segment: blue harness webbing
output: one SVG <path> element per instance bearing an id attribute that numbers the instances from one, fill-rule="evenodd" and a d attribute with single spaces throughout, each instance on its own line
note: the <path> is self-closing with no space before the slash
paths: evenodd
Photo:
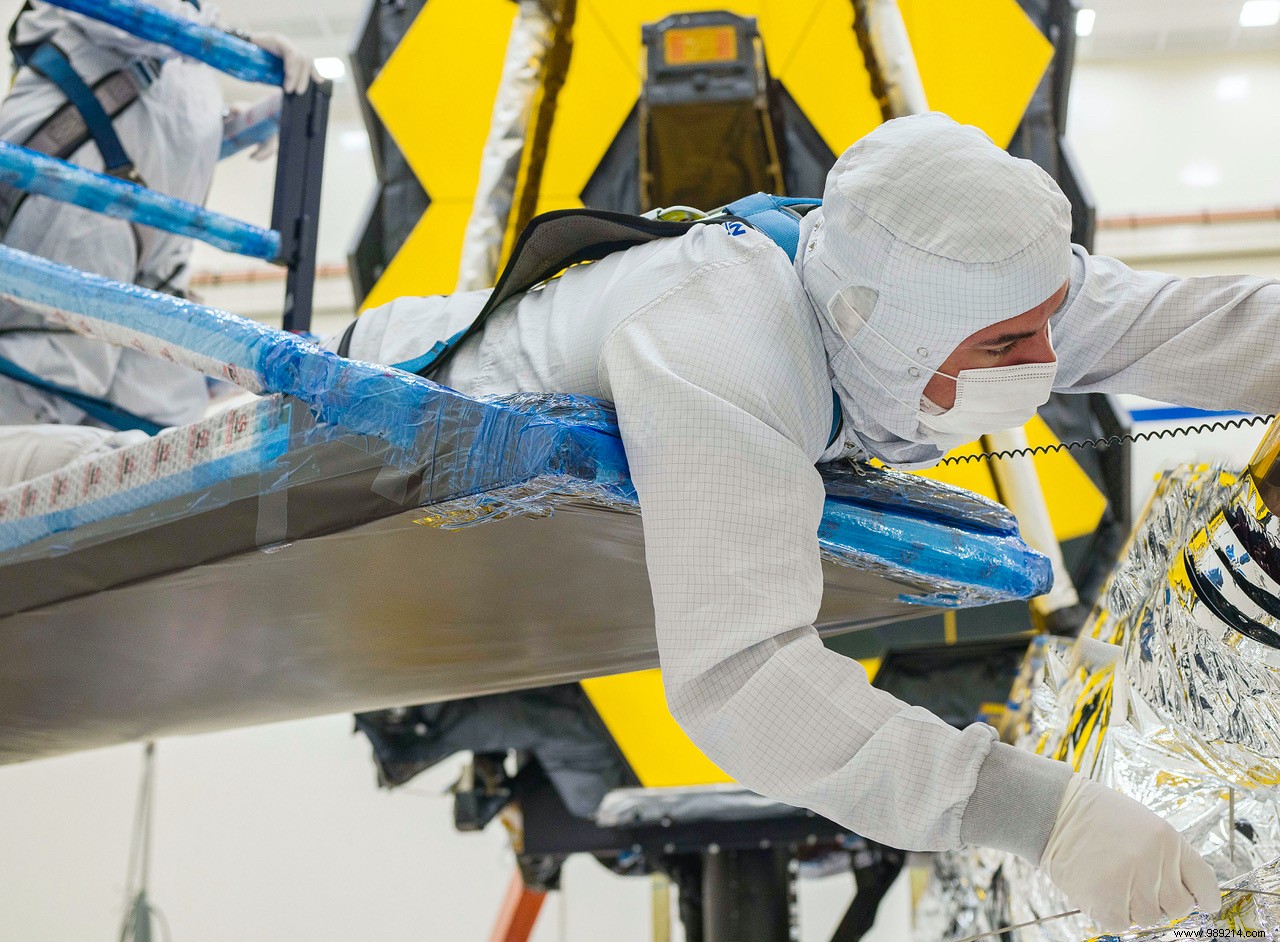
<path id="1" fill-rule="evenodd" d="M 107 401 L 43 379 L 33 374 L 7 359 L 0 357 L 0 375 L 61 398 L 84 411 L 87 415 L 117 430 L 141 430 L 150 435 L 156 434 L 165 426 L 137 415 Z"/>
<path id="2" fill-rule="evenodd" d="M 113 126 L 111 119 L 91 89 L 73 68 L 65 53 L 53 42 L 45 41 L 24 57 L 14 54 L 19 61 L 54 83 L 79 112 L 102 156 L 107 174 L 115 176 L 131 177 L 134 173 L 134 166 Z"/>
<path id="3" fill-rule="evenodd" d="M 114 128 L 112 120 L 91 88 L 75 70 L 64 51 L 51 41 L 20 45 L 16 43 L 18 24 L 16 19 L 9 35 L 16 67 L 27 66 L 54 84 L 80 114 L 91 137 L 101 154 L 106 172 L 111 175 L 137 181 L 135 168 Z M 154 435 L 165 426 L 130 412 L 108 401 L 46 380 L 29 372 L 10 360 L 0 357 L 0 375 L 63 399 L 84 411 L 89 416 L 117 430 L 141 430 Z M 138 61 L 133 68 L 135 77 L 143 87 L 150 84 L 159 72 L 154 63 Z M 200 0 L 186 0 L 198 10 Z M 32 8 L 27 2 L 18 19 Z"/>

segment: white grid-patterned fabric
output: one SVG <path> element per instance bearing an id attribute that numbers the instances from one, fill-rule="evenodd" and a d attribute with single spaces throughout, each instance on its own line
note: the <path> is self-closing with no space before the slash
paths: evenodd
<path id="1" fill-rule="evenodd" d="M 999 321 L 1012 318 L 1046 301 L 1068 280 L 1071 255 L 1069 203 L 1042 168 L 1001 151 L 977 128 L 961 125 L 938 113 L 892 120 L 848 149 L 828 174 L 822 210 L 807 217 L 797 265 L 819 316 L 845 413 L 860 432 L 861 444 L 874 456 L 898 464 L 930 463 L 941 456 L 919 425 L 918 412 L 923 390 L 933 373 L 966 337 Z M 841 317 L 842 307 L 831 302 L 840 292 L 872 330 L 860 330 L 861 322 Z"/>
<path id="2" fill-rule="evenodd" d="M 1280 286 L 1255 279 L 1172 279 L 1131 272 L 1118 262 L 1070 250 L 1063 197 L 1039 169 L 1002 153 L 978 133 L 935 115 L 888 123 L 849 151 L 829 180 L 825 211 L 807 216 L 802 261 L 818 223 L 827 231 L 800 273 L 765 235 L 710 226 L 611 256 L 508 303 L 450 364 L 440 381 L 470 395 L 557 390 L 613 400 L 641 504 L 665 684 L 672 712 L 698 745 L 727 772 L 759 793 L 812 809 L 864 835 L 903 848 L 945 849 L 969 840 L 1039 859 L 1066 783 L 1066 767 L 1001 745 L 986 725 L 959 731 L 871 686 L 858 663 L 823 648 L 812 626 L 823 592 L 816 536 L 824 495 L 814 462 L 841 452 L 869 452 L 928 462 L 937 452 L 908 438 L 901 405 L 863 375 L 837 331 L 810 303 L 851 285 L 870 289 L 886 302 L 869 315 L 881 335 L 935 367 L 967 335 L 1044 302 L 1070 277 L 1071 294 L 1054 321 L 1061 388 L 1124 390 L 1199 405 L 1275 411 L 1280 405 Z M 415 356 L 468 323 L 483 298 L 407 299 L 363 315 L 353 335 L 351 356 L 389 363 Z M 882 217 L 861 227 L 864 257 L 831 256 L 835 219 L 852 226 L 861 204 Z M 866 353 L 913 403 L 926 383 L 876 349 L 868 331 Z M 847 434 L 829 450 L 832 382 L 843 396 Z M 861 279 L 866 271 L 892 273 L 894 284 Z M 825 256 L 822 277 L 811 277 L 813 256 Z"/>

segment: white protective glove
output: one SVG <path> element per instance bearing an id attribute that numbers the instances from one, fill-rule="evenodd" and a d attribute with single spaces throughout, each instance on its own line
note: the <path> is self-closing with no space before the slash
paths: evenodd
<path id="1" fill-rule="evenodd" d="M 314 72 L 314 66 L 312 60 L 301 53 L 291 40 L 281 34 L 268 32 L 249 34 L 250 42 L 279 57 L 283 63 L 284 76 L 283 91 L 287 94 L 300 94 L 306 91 L 311 81 L 319 78 Z"/>
<path id="2" fill-rule="evenodd" d="M 1212 915 L 1220 910 L 1220 894 L 1215 873 L 1170 824 L 1138 802 L 1078 774 L 1071 779 L 1039 866 L 1072 903 L 1106 932 L 1119 932 L 1132 926 L 1158 926 L 1187 915 L 1195 908 Z"/>
<path id="3" fill-rule="evenodd" d="M 268 160 L 275 156 L 278 150 L 279 136 L 277 133 L 254 146 L 249 155 L 252 160 L 260 162 Z"/>
<path id="4" fill-rule="evenodd" d="M 238 101 L 229 103 L 223 115 L 224 139 L 233 131 L 243 130 L 243 126 L 254 123 L 255 113 L 264 110 L 264 106 L 269 105 L 274 101 L 274 110 L 278 113 L 280 92 L 276 91 L 261 101 L 252 103 Z M 279 137 L 277 132 L 254 146 L 249 155 L 253 161 L 266 161 L 277 154 Z"/>

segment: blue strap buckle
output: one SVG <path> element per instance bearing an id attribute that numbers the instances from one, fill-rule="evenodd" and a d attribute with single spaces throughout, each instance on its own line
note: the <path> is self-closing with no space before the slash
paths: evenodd
<path id="1" fill-rule="evenodd" d="M 425 353 L 419 356 L 393 365 L 395 368 L 427 378 L 430 374 L 432 365 L 448 350 L 457 345 L 462 339 L 466 331 L 466 327 L 446 340 L 437 342 Z"/>
<path id="2" fill-rule="evenodd" d="M 728 204 L 725 208 L 726 212 L 744 219 L 754 227 L 768 236 L 787 253 L 788 257 L 794 259 L 799 251 L 800 214 L 791 207 L 812 207 L 821 205 L 821 199 L 779 197 L 763 193 L 757 193 Z"/>
<path id="3" fill-rule="evenodd" d="M 163 66 L 163 60 L 146 58 L 139 58 L 128 64 L 128 68 L 138 83 L 140 88 L 144 90 L 150 87 L 160 77 L 160 71 Z"/>

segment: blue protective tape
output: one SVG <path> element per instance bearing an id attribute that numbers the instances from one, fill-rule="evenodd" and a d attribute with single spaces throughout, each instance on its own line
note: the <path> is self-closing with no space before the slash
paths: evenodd
<path id="1" fill-rule="evenodd" d="M 227 365 L 232 378 L 303 401 L 323 425 L 304 432 L 303 445 L 312 437 L 368 436 L 393 446 L 387 461 L 406 470 L 406 479 L 422 482 L 413 497 L 420 506 L 472 497 L 481 520 L 488 502 L 521 510 L 545 510 L 566 499 L 585 499 L 628 510 L 637 506 L 613 412 L 607 404 L 581 397 L 528 395 L 480 401 L 394 368 L 344 359 L 292 335 L 238 317 L 134 286 L 122 285 L 0 245 L 0 293 L 137 331 Z M 1019 540 L 1009 513 L 982 498 L 904 474 L 838 467 L 824 470 L 829 494 L 818 536 L 826 554 L 842 562 L 879 572 L 918 590 L 903 597 L 926 604 L 954 606 L 1032 597 L 1051 586 L 1050 563 Z M 219 471 L 229 477 L 245 469 L 228 463 Z"/>
<path id="2" fill-rule="evenodd" d="M 232 382 L 262 383 L 267 354 L 296 346 L 295 357 L 318 350 L 314 345 L 243 318 L 137 286 L 123 284 L 8 247 L 0 245 L 0 294 L 134 330 L 230 365 Z"/>
<path id="3" fill-rule="evenodd" d="M 1048 558 L 1030 549 L 1019 537 L 977 533 L 959 525 L 960 521 L 943 522 L 907 514 L 891 513 L 828 496 L 818 534 L 824 549 L 838 556 L 852 549 L 863 562 L 878 563 L 931 580 L 965 586 L 981 586 L 985 591 L 980 604 L 1003 600 L 1025 599 L 1046 592 L 1052 585 L 1052 569 Z M 904 600 L 959 607 L 967 603 L 946 594 L 932 593 L 926 597 L 903 595 Z"/>
<path id="4" fill-rule="evenodd" d="M 1251 414 L 1237 410 L 1206 410 L 1189 407 L 1176 406 L 1150 407 L 1128 410 L 1132 421 L 1139 422 L 1170 421 L 1232 416 L 1242 416 Z"/>
<path id="5" fill-rule="evenodd" d="M 105 22 L 133 35 L 168 47 L 244 81 L 280 86 L 284 82 L 283 64 L 280 58 L 253 44 L 214 27 L 203 25 L 161 10 L 150 4 L 136 0 L 47 0 L 53 5 Z"/>
<path id="6" fill-rule="evenodd" d="M 263 433 L 261 441 L 253 447 L 179 471 L 172 475 L 71 508 L 0 524 L 0 552 L 12 550 L 52 535 L 115 516 L 121 516 L 144 507 L 202 490 L 227 480 L 268 469 L 289 450 L 289 427 L 287 423 Z"/>
<path id="7" fill-rule="evenodd" d="M 376 436 L 411 455 L 438 441 L 442 429 L 462 427 L 519 433 L 527 440 L 559 449 L 565 462 L 579 461 L 581 454 L 600 450 L 609 475 L 608 448 L 595 439 L 613 437 L 593 428 L 581 429 L 493 404 L 474 400 L 424 379 L 384 366 L 347 360 L 295 336 L 240 317 L 133 285 L 126 285 L 0 245 L 0 294 L 136 331 L 227 365 L 232 382 L 289 395 L 304 401 L 321 421 L 336 423 L 357 434 Z"/>
<path id="8" fill-rule="evenodd" d="M 44 196 L 117 218 L 198 239 L 226 251 L 270 261 L 278 257 L 280 250 L 280 234 L 156 192 L 127 181 L 92 171 L 11 143 L 0 141 L 0 182 L 26 192 Z"/>

